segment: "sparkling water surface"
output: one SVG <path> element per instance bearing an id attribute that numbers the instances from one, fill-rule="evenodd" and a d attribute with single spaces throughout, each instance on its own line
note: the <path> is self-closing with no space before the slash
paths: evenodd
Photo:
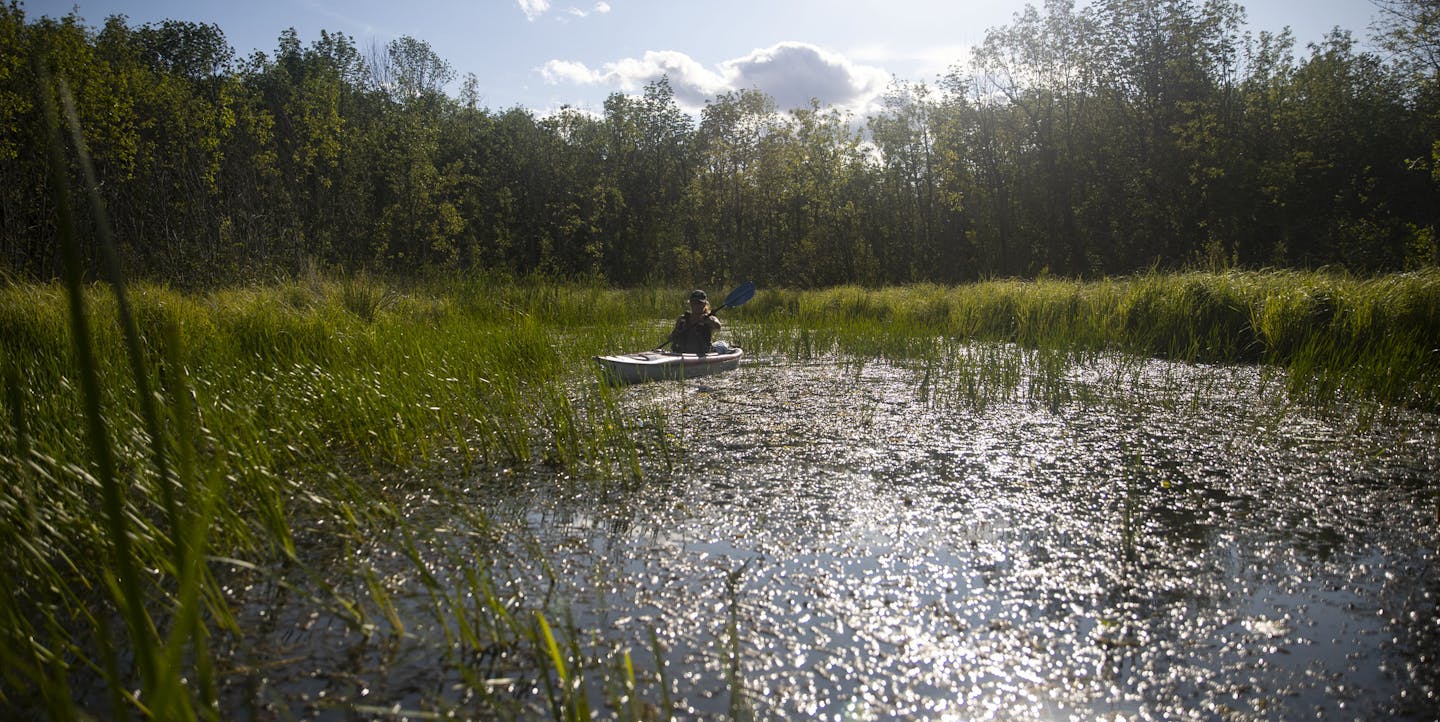
<path id="1" fill-rule="evenodd" d="M 662 418 L 668 439 L 667 471 L 599 492 L 584 480 L 516 479 L 499 489 L 490 477 L 417 483 L 400 511 L 440 531 L 417 551 L 438 579 L 462 579 L 466 564 L 432 547 L 450 539 L 496 579 L 497 596 L 543 611 L 557 629 L 578 630 L 594 701 L 604 699 L 625 651 L 633 659 L 642 714 L 684 718 L 1126 720 L 1440 719 L 1440 567 L 1440 419 L 1400 409 L 1349 413 L 1285 404 L 1272 370 L 1156 362 L 1077 362 L 1063 371 L 1064 394 L 1022 382 L 998 398 L 980 399 L 959 380 L 906 363 L 759 360 L 712 378 L 624 387 L 619 403 L 635 418 Z M 346 719 L 362 709 L 444 709 L 483 717 L 486 694 L 543 718 L 552 715 L 532 660 L 501 647 L 456 662 L 443 620 L 423 621 L 434 597 L 412 578 L 415 564 L 377 540 L 353 550 L 378 570 L 393 569 L 394 604 L 409 624 L 403 637 L 361 643 L 332 620 L 288 618 L 281 591 L 271 590 L 260 632 L 293 652 L 249 697 L 305 716 Z M 423 492 L 439 482 L 475 489 L 461 514 L 454 495 Z"/>

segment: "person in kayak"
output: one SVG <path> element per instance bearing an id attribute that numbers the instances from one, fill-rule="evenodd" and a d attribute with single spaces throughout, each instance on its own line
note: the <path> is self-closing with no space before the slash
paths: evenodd
<path id="1" fill-rule="evenodd" d="M 669 337 L 673 351 L 682 353 L 706 354 L 711 351 L 713 334 L 722 326 L 720 321 L 711 311 L 705 290 L 694 290 L 689 297 L 689 310 L 677 319 L 675 326 Z"/>

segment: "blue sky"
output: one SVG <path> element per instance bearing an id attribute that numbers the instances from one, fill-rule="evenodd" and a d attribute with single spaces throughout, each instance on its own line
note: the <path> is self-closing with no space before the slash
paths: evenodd
<path id="1" fill-rule="evenodd" d="M 405 34 L 425 41 L 462 76 L 472 72 L 479 80 L 482 105 L 495 109 L 523 106 L 544 113 L 566 104 L 595 111 L 611 91 L 634 92 L 662 72 L 668 74 L 682 104 L 695 109 L 717 92 L 756 86 L 777 98 L 782 108 L 804 105 L 813 96 L 864 115 L 865 105 L 894 78 L 927 82 L 966 57 L 967 49 L 983 40 L 987 28 L 1008 24 L 1026 4 L 1042 5 L 1042 0 L 728 0 L 724 2 L 679 0 L 31 0 L 22 4 L 27 17 L 62 16 L 75 9 L 88 25 L 99 27 L 112 14 L 126 14 L 132 27 L 168 18 L 217 24 L 241 56 L 259 50 L 272 53 L 282 30 L 293 27 L 306 45 L 323 29 L 349 34 L 363 51 Z M 1335 25 L 1350 30 L 1363 43 L 1377 10 L 1370 0 L 1243 0 L 1251 31 L 1293 29 L 1299 47 L 1321 40 Z"/>

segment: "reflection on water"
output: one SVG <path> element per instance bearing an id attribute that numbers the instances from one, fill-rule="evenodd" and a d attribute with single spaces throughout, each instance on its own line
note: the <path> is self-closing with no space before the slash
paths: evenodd
<path id="1" fill-rule="evenodd" d="M 1255 369 L 1208 369 L 1156 363 L 1157 373 L 1136 378 L 1142 395 L 1127 405 L 1078 412 L 1019 401 L 975 412 L 916 402 L 914 373 L 888 366 L 760 365 L 697 384 L 639 387 L 630 403 L 675 408 L 673 420 L 687 440 L 684 466 L 667 485 L 657 485 L 624 534 L 607 541 L 599 578 L 626 580 L 598 605 L 588 598 L 594 580 L 577 573 L 571 593 L 582 607 L 660 632 L 687 704 L 702 712 L 721 712 L 725 575 L 748 562 L 737 598 L 744 691 L 764 714 L 842 717 L 1065 718 L 1115 712 L 1127 717 L 1371 717 L 1406 711 L 1423 718 L 1438 708 L 1433 671 L 1436 598 L 1435 427 L 1358 438 L 1323 419 L 1256 406 Z M 605 523 L 564 529 L 536 525 L 533 532 L 607 536 Z M 1189 390 L 1204 383 L 1218 392 L 1196 403 Z"/>
<path id="2" fill-rule="evenodd" d="M 641 675 L 640 696 L 690 717 L 869 719 L 1434 719 L 1440 715 L 1439 665 L 1440 521 L 1440 421 L 1399 413 L 1361 433 L 1350 420 L 1260 402 L 1267 371 L 1148 362 L 1112 372 L 1098 362 L 1069 372 L 1064 403 L 1025 392 L 984 404 L 959 402 L 945 379 L 920 379 L 925 370 L 888 364 L 754 363 L 699 383 L 661 383 L 625 388 L 623 404 L 665 411 L 681 454 L 673 475 L 601 500 L 542 484 L 496 501 L 485 519 L 503 594 L 569 620 L 602 667 L 627 649 Z M 443 691 L 458 681 L 433 665 L 438 633 L 421 625 L 403 646 L 415 659 L 386 667 L 422 692 L 382 695 L 383 706 L 432 695 L 465 708 L 466 698 Z M 441 513 L 437 526 L 470 527 L 443 517 L 445 506 L 417 502 L 412 513 Z M 481 676 L 524 679 L 514 664 L 496 664 Z M 459 575 L 454 557 L 438 557 L 436 574 Z M 522 699 L 540 690 L 521 680 L 508 692 Z"/>

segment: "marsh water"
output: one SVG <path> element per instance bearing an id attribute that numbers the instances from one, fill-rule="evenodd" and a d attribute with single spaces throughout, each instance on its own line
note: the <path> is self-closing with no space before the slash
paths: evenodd
<path id="1" fill-rule="evenodd" d="M 1274 373 L 1261 369 L 1098 358 L 1068 365 L 1043 385 L 1023 363 L 1005 393 L 977 396 L 964 379 L 921 363 L 759 358 L 725 375 L 620 388 L 620 407 L 670 440 L 642 482 L 605 485 L 525 474 L 410 480 L 399 510 L 434 533 L 415 552 L 435 581 L 422 585 L 413 560 L 378 539 L 347 550 L 379 571 L 406 626 L 403 637 L 359 636 L 271 590 L 255 599 L 247 621 L 279 659 L 249 687 L 252 717 L 352 718 L 387 712 L 419 719 L 425 710 L 482 718 L 501 701 L 523 716 L 552 717 L 535 659 L 503 647 L 457 655 L 450 621 L 436 617 L 433 584 L 465 578 L 467 561 L 493 578 L 495 598 L 544 612 L 557 630 L 570 630 L 593 700 L 619 699 L 625 652 L 635 668 L 638 716 L 691 718 L 920 719 L 1438 719 L 1440 708 L 1440 419 L 1402 410 L 1350 410 L 1287 404 Z"/>

